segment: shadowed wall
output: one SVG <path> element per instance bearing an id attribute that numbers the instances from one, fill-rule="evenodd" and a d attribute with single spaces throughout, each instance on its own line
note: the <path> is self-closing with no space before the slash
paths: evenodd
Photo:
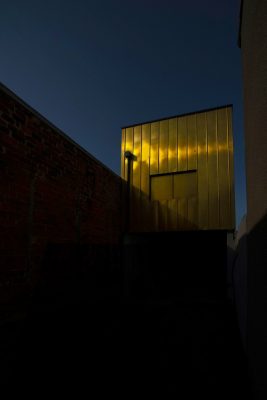
<path id="1" fill-rule="evenodd" d="M 254 399 L 266 399 L 267 395 L 267 316 L 266 312 L 267 304 L 267 207 L 267 108 L 267 4 L 265 0 L 243 0 L 243 12 L 241 17 L 240 42 L 242 53 L 244 85 L 245 136 L 247 187 L 247 272 L 248 276 L 247 341 L 247 348 L 250 367 L 254 385 Z"/>
<path id="2" fill-rule="evenodd" d="M 89 245 L 87 261 L 87 268 L 97 260 L 100 264 L 103 252 L 93 251 L 94 247 L 104 246 L 117 248 L 120 239 L 121 229 L 121 179 L 74 142 L 35 111 L 25 104 L 4 86 L 0 86 L 0 186 L 1 190 L 0 207 L 0 283 L 1 287 L 0 308 L 3 317 L 19 305 L 23 307 L 24 302 L 28 298 L 40 277 L 40 271 L 44 263 L 47 246 L 53 244 L 71 246 Z M 105 251 L 105 262 L 109 252 Z M 51 246 L 49 252 L 51 258 Z M 54 271 L 50 271 L 52 277 Z"/>

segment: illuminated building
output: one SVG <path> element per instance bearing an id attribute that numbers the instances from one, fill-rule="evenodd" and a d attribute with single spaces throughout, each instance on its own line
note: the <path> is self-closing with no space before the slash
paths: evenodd
<path id="1" fill-rule="evenodd" d="M 129 126 L 122 128 L 121 167 L 121 176 L 129 183 L 128 211 L 129 215 L 128 230 L 132 232 L 180 231 L 187 230 L 222 230 L 233 231 L 235 227 L 234 194 L 233 163 L 232 106 L 228 105 L 221 107 Z"/>

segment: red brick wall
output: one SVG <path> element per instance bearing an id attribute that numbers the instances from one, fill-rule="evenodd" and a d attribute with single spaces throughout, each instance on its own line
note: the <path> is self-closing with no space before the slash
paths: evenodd
<path id="1" fill-rule="evenodd" d="M 0 86 L 0 286 L 1 292 L 0 301 L 9 302 L 28 286 L 32 287 L 38 279 L 46 248 L 50 243 L 92 245 L 115 245 L 119 243 L 121 231 L 121 179 L 89 154 L 5 88 Z"/>

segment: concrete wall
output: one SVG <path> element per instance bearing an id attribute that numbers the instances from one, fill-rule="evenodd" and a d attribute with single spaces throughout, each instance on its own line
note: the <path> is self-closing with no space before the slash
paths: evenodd
<path id="1" fill-rule="evenodd" d="M 254 387 L 254 395 L 256 399 L 267 399 L 267 315 L 266 311 L 267 307 L 267 219 L 266 211 L 267 207 L 267 2 L 263 0 L 244 0 L 241 27 L 241 46 L 243 61 L 244 91 L 245 133 L 247 188 L 247 200 L 248 204 L 247 217 L 247 240 L 248 274 L 248 355 Z"/>
<path id="2" fill-rule="evenodd" d="M 61 276 L 72 258 L 72 269 L 81 267 L 73 262 L 78 246 L 83 252 L 83 269 L 97 268 L 96 261 L 100 263 L 101 255 L 106 264 L 113 264 L 110 260 L 114 255 L 113 249 L 118 248 L 121 232 L 121 179 L 46 120 L 19 99 L 4 86 L 0 86 L 0 250 L 0 317 L 3 317 L 19 304 L 23 304 L 30 295 L 36 284 L 40 279 L 42 269 L 50 265 L 50 275 L 57 274 Z M 52 269 L 59 268 L 58 273 Z"/>
<path id="3" fill-rule="evenodd" d="M 244 0 L 243 11 L 241 38 L 241 43 L 243 62 L 244 92 L 245 124 L 247 179 L 248 192 L 247 195 L 248 207 L 247 224 L 248 230 L 251 230 L 261 219 L 266 213 L 267 207 L 267 133 L 267 120 L 266 116 L 267 104 L 267 5 L 265 0 Z"/>
<path id="4" fill-rule="evenodd" d="M 231 291 L 231 298 L 235 307 L 241 339 L 242 339 L 243 347 L 246 351 L 247 345 L 247 241 L 246 220 L 246 216 L 244 216 L 241 221 L 234 239 L 231 248 L 227 247 L 231 255 L 231 259 L 229 259 L 228 269 L 229 273 L 229 280 Z"/>

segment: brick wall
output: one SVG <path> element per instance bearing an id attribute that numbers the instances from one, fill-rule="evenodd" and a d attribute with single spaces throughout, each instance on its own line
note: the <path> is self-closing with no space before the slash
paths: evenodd
<path id="1" fill-rule="evenodd" d="M 108 248 L 119 245 L 121 230 L 121 179 L 27 105 L 25 104 L 4 86 L 0 86 L 0 283 L 1 287 L 0 304 L 17 304 L 38 282 L 48 247 L 55 244 L 61 248 L 65 258 L 69 250 L 80 246 L 89 248 L 90 257 L 86 256 L 86 268 L 90 268 L 90 264 L 97 255 L 93 248 Z"/>

